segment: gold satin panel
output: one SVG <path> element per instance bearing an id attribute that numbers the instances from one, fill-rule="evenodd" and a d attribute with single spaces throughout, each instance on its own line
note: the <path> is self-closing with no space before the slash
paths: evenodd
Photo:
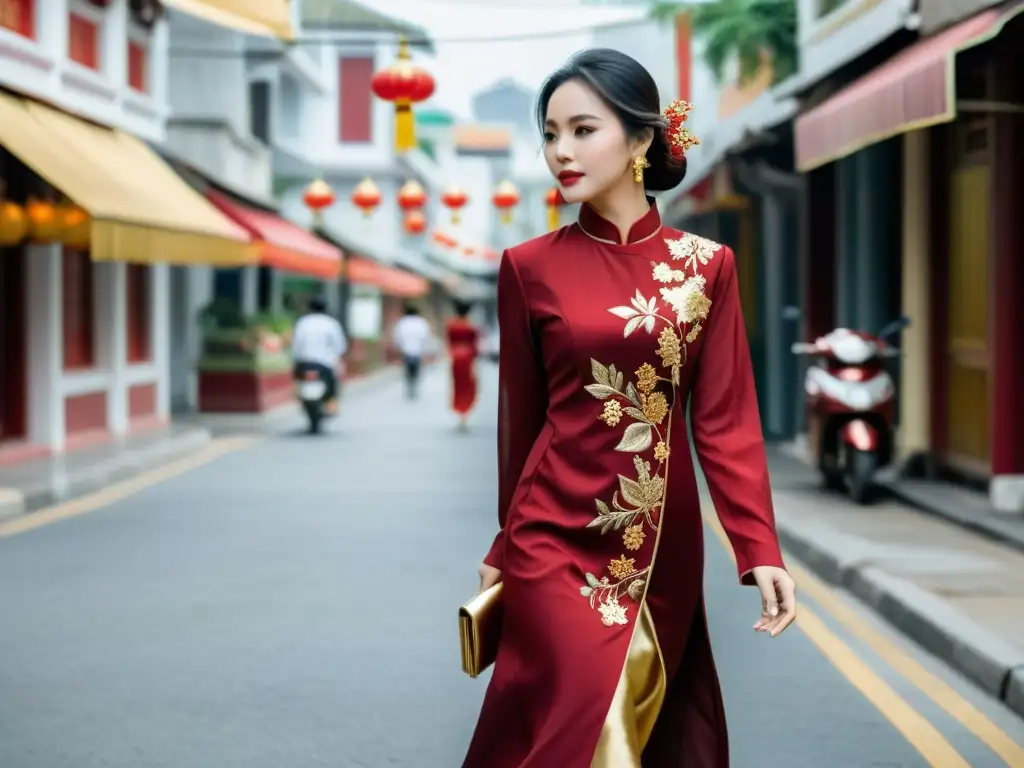
<path id="1" fill-rule="evenodd" d="M 641 768 L 641 756 L 653 730 L 663 703 L 667 687 L 667 677 L 653 622 L 648 607 L 644 604 L 633 634 L 626 659 L 591 764 L 592 768 Z"/>

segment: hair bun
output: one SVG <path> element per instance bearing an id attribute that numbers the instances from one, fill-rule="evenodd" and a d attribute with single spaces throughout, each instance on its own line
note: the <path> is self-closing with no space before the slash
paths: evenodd
<path id="1" fill-rule="evenodd" d="M 667 191 L 679 185 L 685 177 L 687 165 L 685 156 L 676 157 L 671 150 L 670 140 L 668 136 L 668 128 L 660 128 L 655 130 L 653 140 L 646 156 L 650 166 L 644 173 L 644 185 L 647 190 L 656 191 Z"/>

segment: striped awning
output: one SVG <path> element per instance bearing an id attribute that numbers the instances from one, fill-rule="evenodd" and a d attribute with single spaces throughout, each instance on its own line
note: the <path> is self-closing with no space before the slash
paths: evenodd
<path id="1" fill-rule="evenodd" d="M 805 172 L 850 155 L 866 147 L 903 133 L 954 120 L 957 114 L 955 60 L 957 53 L 987 41 L 999 34 L 1006 22 L 1024 9 L 1024 3 L 1009 9 L 989 9 L 931 37 L 919 41 L 795 120 L 795 148 L 797 170 Z"/>

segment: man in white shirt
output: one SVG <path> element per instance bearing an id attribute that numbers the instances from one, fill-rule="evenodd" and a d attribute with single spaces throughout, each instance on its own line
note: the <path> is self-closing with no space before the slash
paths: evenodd
<path id="1" fill-rule="evenodd" d="M 341 357 L 347 350 L 347 340 L 340 324 L 336 319 L 328 315 L 326 303 L 322 298 L 316 297 L 310 301 L 309 312 L 298 320 L 294 328 L 291 348 L 294 368 L 293 372 L 296 379 L 311 367 L 319 370 L 327 385 L 325 402 L 333 404 L 337 396 L 338 385 L 336 371 L 341 361 Z"/>
<path id="2" fill-rule="evenodd" d="M 409 399 L 415 399 L 417 395 L 417 388 L 421 363 L 423 357 L 432 338 L 432 331 L 429 324 L 419 313 L 416 307 L 412 305 L 407 305 L 405 314 L 396 324 L 393 330 L 393 340 L 403 359 L 407 389 L 407 395 Z"/>

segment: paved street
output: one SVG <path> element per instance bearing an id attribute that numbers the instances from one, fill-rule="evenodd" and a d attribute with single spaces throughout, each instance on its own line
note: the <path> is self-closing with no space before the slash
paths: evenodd
<path id="1" fill-rule="evenodd" d="M 475 588 L 476 566 L 494 531 L 494 368 L 484 363 L 482 403 L 470 434 L 458 434 L 446 409 L 447 383 L 441 370 L 430 371 L 421 403 L 405 403 L 395 377 L 351 397 L 331 434 L 316 439 L 294 433 L 272 436 L 93 511 L 0 539 L 0 765 L 4 768 L 307 768 L 457 768 L 485 686 L 459 672 L 455 609 Z M 1024 724 L 840 594 L 819 600 L 803 595 L 809 619 L 774 641 L 752 633 L 759 597 L 736 584 L 734 567 L 713 529 L 709 527 L 707 578 L 710 621 L 730 719 L 733 765 L 812 768 L 1004 766 L 981 741 L 908 678 L 851 634 L 829 604 L 841 604 L 899 654 L 908 654 L 962 697 L 945 705 L 961 712 L 969 702 L 992 728 L 1024 744 Z"/>

